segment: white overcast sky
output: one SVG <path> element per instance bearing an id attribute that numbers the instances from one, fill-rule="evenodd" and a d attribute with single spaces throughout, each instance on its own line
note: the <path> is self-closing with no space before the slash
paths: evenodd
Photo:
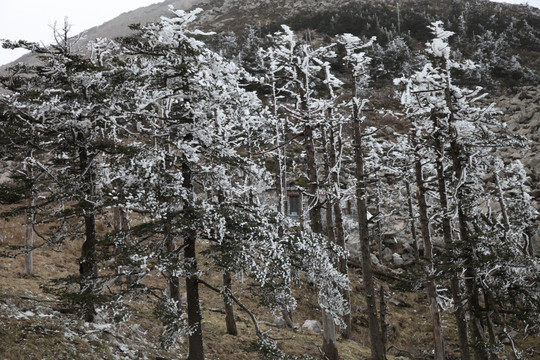
<path id="1" fill-rule="evenodd" d="M 53 41 L 52 26 L 56 23 L 61 26 L 65 17 L 72 26 L 71 30 L 74 35 L 95 26 L 99 25 L 125 12 L 156 3 L 162 2 L 163 0 L 47 0 L 0 0 L 0 39 L 39 41 L 48 44 Z M 13 61 L 25 53 L 0 48 L 0 65 Z"/>
<path id="2" fill-rule="evenodd" d="M 89 1 L 71 0 L 0 0 L 0 39 L 39 41 L 48 44 L 52 42 L 52 26 L 56 23 L 62 25 L 65 17 L 72 25 L 72 33 L 76 34 L 82 31 L 105 22 L 124 12 L 155 3 L 161 2 L 163 0 L 93 0 Z M 0 49 L 0 65 L 13 61 L 25 52 Z M 494 0 L 498 2 L 525 3 L 540 8 L 540 0 L 530 0 L 526 1 L 514 0 Z"/>

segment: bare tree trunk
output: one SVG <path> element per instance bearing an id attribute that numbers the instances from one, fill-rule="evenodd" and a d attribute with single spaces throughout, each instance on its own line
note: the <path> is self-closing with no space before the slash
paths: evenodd
<path id="1" fill-rule="evenodd" d="M 482 310 L 479 299 L 479 289 L 476 269 L 475 264 L 476 255 L 474 246 L 470 237 L 466 222 L 466 216 L 463 208 L 462 193 L 462 189 L 457 189 L 457 195 L 458 218 L 461 238 L 461 240 L 465 245 L 468 254 L 465 261 L 465 285 L 467 290 L 468 296 L 469 313 L 471 333 L 474 345 L 475 360 L 488 360 L 489 356 L 486 347 L 487 343 L 482 318 Z M 455 156 L 458 154 L 452 150 L 454 161 L 454 170 L 459 180 L 463 171 L 459 157 Z"/>
<path id="2" fill-rule="evenodd" d="M 343 150 L 341 130 L 342 130 L 342 124 L 336 124 L 334 116 L 334 108 L 330 105 L 326 111 L 326 116 L 328 124 L 328 139 L 325 139 L 324 149 L 327 149 L 326 155 L 325 168 L 328 178 L 329 187 L 328 198 L 330 202 L 327 207 L 328 210 L 333 216 L 328 217 L 333 221 L 333 230 L 332 235 L 334 236 L 332 240 L 344 250 L 344 257 L 339 259 L 339 271 L 348 278 L 348 261 L 346 255 L 346 251 L 345 236 L 341 203 L 340 184 L 342 150 Z M 350 339 L 352 336 L 352 318 L 350 289 L 342 289 L 341 292 L 348 305 L 347 313 L 342 317 L 345 324 L 345 329 L 343 329 L 341 334 L 343 339 Z M 336 99 L 331 81 L 327 81 L 327 87 L 330 99 L 334 103 Z M 326 79 L 329 80 L 330 73 L 329 68 L 326 68 Z M 334 130 L 338 125 L 338 134 L 336 138 Z M 325 131 L 322 135 L 325 136 Z"/>
<path id="3" fill-rule="evenodd" d="M 319 185 L 315 157 L 315 149 L 313 135 L 313 129 L 310 124 L 306 124 L 304 130 L 304 143 L 306 151 L 307 165 L 307 170 L 308 178 L 310 183 L 309 188 L 310 193 L 313 198 L 309 202 L 309 207 L 310 223 L 312 231 L 317 234 L 323 234 L 321 211 L 321 205 L 319 201 Z M 334 320 L 325 309 L 322 309 L 323 329 L 323 352 L 325 357 L 329 360 L 339 360 Z"/>
<path id="4" fill-rule="evenodd" d="M 388 314 L 387 309 L 386 298 L 384 287 L 380 285 L 379 301 L 380 301 L 379 311 L 380 315 L 380 320 L 381 334 L 383 345 L 384 356 L 386 357 L 386 345 L 388 338 L 388 327 L 387 316 Z"/>
<path id="5" fill-rule="evenodd" d="M 237 336 L 238 332 L 235 318 L 234 311 L 233 302 L 230 296 L 232 293 L 232 280 L 231 275 L 227 270 L 223 274 L 223 294 L 225 309 L 225 316 L 227 332 L 230 335 Z"/>
<path id="6" fill-rule="evenodd" d="M 93 322 L 96 313 L 95 306 L 95 278 L 97 275 L 97 264 L 96 247 L 97 243 L 96 224 L 96 210 L 92 202 L 95 192 L 95 177 L 93 165 L 91 163 L 91 159 L 86 148 L 82 147 L 79 150 L 79 169 L 83 184 L 86 198 L 81 205 L 84 210 L 85 236 L 85 240 L 82 246 L 79 270 L 80 276 L 80 286 L 83 297 L 83 317 L 86 322 Z M 78 134 L 78 140 L 82 142 L 82 134 Z"/>
<path id="7" fill-rule="evenodd" d="M 423 241 L 424 255 L 428 262 L 428 267 L 427 271 L 428 275 L 432 271 L 434 266 L 433 257 L 433 248 L 429 226 L 428 208 L 426 198 L 426 191 L 423 176 L 423 172 L 421 160 L 417 154 L 415 154 L 415 171 L 417 187 L 417 193 L 420 216 L 421 229 Z M 445 360 L 445 351 L 444 338 L 440 314 L 438 304 L 438 299 L 435 282 L 431 279 L 427 279 L 426 285 L 433 331 L 435 352 L 435 360 Z"/>
<path id="8" fill-rule="evenodd" d="M 507 209 L 506 204 L 504 200 L 504 196 L 499 177 L 498 172 L 494 169 L 493 171 L 495 183 L 497 190 L 498 199 L 501 210 L 505 232 L 504 231 L 505 239 L 508 235 L 509 230 L 510 232 L 510 224 L 507 213 Z"/>
<path id="9" fill-rule="evenodd" d="M 26 175 L 29 182 L 28 186 L 26 204 L 26 213 L 25 246 L 25 251 L 24 274 L 27 276 L 34 276 L 33 256 L 34 236 L 34 232 L 33 228 L 35 220 L 35 214 L 34 209 L 35 201 L 33 191 L 33 183 L 34 179 L 33 174 L 33 169 L 32 165 L 27 162 L 25 166 L 26 166 Z M 30 151 L 30 158 L 32 154 Z"/>
<path id="10" fill-rule="evenodd" d="M 312 125 L 306 124 L 304 130 L 304 145 L 306 150 L 307 166 L 307 173 L 309 181 L 309 191 L 312 198 L 308 202 L 311 229 L 314 233 L 323 234 L 321 211 L 321 205 L 319 201 L 319 186 L 315 158 L 315 149 L 313 135 L 313 130 Z"/>
<path id="11" fill-rule="evenodd" d="M 176 246 L 172 232 L 172 227 L 170 215 L 165 218 L 166 223 L 164 227 L 165 245 L 169 259 L 171 265 L 173 269 L 167 273 L 167 291 L 169 298 L 173 300 L 177 304 L 177 308 L 181 308 L 181 296 L 180 281 L 179 277 L 175 274 L 175 270 L 176 270 L 179 264 L 179 255 L 176 251 Z"/>
<path id="12" fill-rule="evenodd" d="M 476 277 L 476 273 L 470 263 L 467 263 L 465 272 L 466 280 L 465 282 L 469 297 L 469 304 L 470 322 L 471 332 L 474 343 L 473 347 L 475 355 L 475 359 L 480 360 L 490 360 L 486 346 L 488 341 L 485 335 L 483 322 L 482 319 L 482 309 L 479 300 L 479 291 Z"/>
<path id="13" fill-rule="evenodd" d="M 413 208 L 413 201 L 410 187 L 410 183 L 407 181 L 405 181 L 406 188 L 408 200 L 408 208 L 409 212 L 410 222 L 412 240 L 412 247 L 414 252 L 415 260 L 419 260 L 418 242 L 415 222 L 415 218 Z"/>
<path id="14" fill-rule="evenodd" d="M 338 170 L 335 168 L 337 163 L 334 134 L 333 130 L 332 113 L 330 108 L 327 115 L 329 120 L 328 139 L 325 132 L 323 132 L 323 148 L 328 150 L 325 153 L 325 162 L 324 167 L 328 180 L 327 202 L 326 211 L 327 234 L 330 241 L 335 243 L 345 250 L 345 243 L 342 212 L 340 204 L 339 183 L 339 177 Z M 350 292 L 347 288 L 340 291 L 348 304 L 348 312 L 342 316 L 346 327 L 343 329 L 342 334 L 343 339 L 350 339 L 352 335 L 352 322 L 350 298 Z M 348 275 L 347 262 L 347 257 L 339 259 L 338 269 L 343 275 Z M 332 172 L 330 169 L 334 169 Z"/>
<path id="15" fill-rule="evenodd" d="M 334 320 L 332 316 L 327 311 L 323 309 L 322 312 L 323 338 L 323 352 L 326 360 L 339 360 L 339 356 L 337 347 L 336 342 L 336 333 Z"/>
<path id="16" fill-rule="evenodd" d="M 373 238 L 377 238 L 377 249 L 379 262 L 383 265 L 383 241 L 382 237 L 381 216 L 381 191 L 380 193 L 381 187 L 380 178 L 377 177 L 376 201 L 376 208 L 377 212 L 376 217 L 377 221 L 376 222 L 376 229 L 373 229 Z"/>
<path id="17" fill-rule="evenodd" d="M 34 234 L 33 228 L 35 217 L 33 208 L 34 204 L 34 200 L 33 195 L 27 199 L 27 213 L 26 218 L 25 241 L 25 251 L 24 274 L 27 276 L 34 276 L 33 256 Z"/>
<path id="18" fill-rule="evenodd" d="M 432 321 L 433 334 L 434 338 L 435 356 L 435 360 L 444 360 L 445 358 L 444 338 L 442 329 L 442 325 L 438 305 L 436 287 L 434 280 L 428 280 L 426 285 L 428 297 L 430 304 L 430 313 Z"/>
<path id="19" fill-rule="evenodd" d="M 417 188 L 417 193 L 420 223 L 423 242 L 424 253 L 424 257 L 431 259 L 432 257 L 432 248 L 430 228 L 428 212 L 428 207 L 426 199 L 426 188 L 424 183 L 423 174 L 423 170 L 420 157 L 416 157 L 415 162 L 415 172 Z"/>
<path id="20" fill-rule="evenodd" d="M 497 345 L 497 339 L 494 330 L 494 326 L 493 322 L 492 317 L 495 312 L 492 306 L 494 307 L 494 304 L 492 304 L 492 298 L 487 290 L 483 287 L 482 287 L 484 295 L 486 312 L 486 319 L 490 346 L 491 348 L 489 352 L 489 360 L 498 360 L 498 357 L 495 351 L 493 351 Z"/>
<path id="21" fill-rule="evenodd" d="M 435 162 L 437 174 L 438 188 L 440 207 L 442 214 L 442 219 L 443 239 L 445 244 L 451 249 L 453 242 L 452 231 L 452 226 L 449 211 L 448 198 L 444 168 L 442 160 L 445 152 L 443 142 L 440 134 L 435 134 L 434 139 L 434 147 L 436 160 Z M 451 274 L 451 290 L 455 308 L 455 315 L 461 355 L 462 360 L 470 360 L 471 358 L 468 341 L 468 335 L 467 324 L 465 318 L 465 310 L 462 299 L 458 275 L 456 271 Z M 441 127 L 436 118 L 433 118 L 434 124 L 437 129 Z"/>
<path id="22" fill-rule="evenodd" d="M 188 360 L 204 360 L 204 355 L 202 329 L 202 315 L 200 305 L 199 285 L 198 276 L 198 265 L 196 255 L 196 230 L 189 228 L 184 231 L 184 258 L 186 262 L 187 273 L 186 280 L 187 309 L 188 321 L 188 325 L 190 329 L 188 341 L 189 345 L 189 349 Z M 193 192 L 192 177 L 192 173 L 190 167 L 184 162 L 182 165 L 182 173 L 184 181 L 183 186 L 188 192 Z M 193 199 L 189 199 L 184 205 L 184 217 L 188 224 L 193 224 L 196 222 L 196 216 L 192 203 Z"/>
<path id="23" fill-rule="evenodd" d="M 532 239 L 534 232 L 534 227 L 531 226 L 525 230 L 524 239 L 524 243 L 523 250 L 526 255 L 530 256 L 534 256 L 535 252 L 535 250 Z"/>
<path id="24" fill-rule="evenodd" d="M 462 360 L 471 360 L 468 342 L 467 324 L 465 318 L 465 311 L 461 295 L 458 274 L 454 272 L 451 275 L 451 287 L 452 297 L 456 308 L 454 313 L 456 318 L 456 322 L 460 347 L 461 357 Z M 452 235 L 452 229 L 449 212 L 447 196 L 446 183 L 443 164 L 440 158 L 442 156 L 438 150 L 436 156 L 437 158 L 436 163 L 438 182 L 438 186 L 440 206 L 442 213 L 442 218 L 443 238 L 446 245 L 451 247 L 453 242 Z M 436 149 L 442 149 L 439 145 Z"/>
<path id="25" fill-rule="evenodd" d="M 336 243 L 340 246 L 346 251 L 345 243 L 345 239 L 343 225 L 343 221 L 341 209 L 339 199 L 334 206 L 335 221 L 336 233 Z M 347 289 L 341 291 L 344 298 L 348 304 L 348 311 L 343 317 L 346 327 L 342 332 L 343 339 L 351 339 L 352 335 L 352 321 L 351 300 L 350 291 Z M 346 257 L 340 259 L 339 268 L 340 272 L 348 277 L 348 261 Z"/>
<path id="26" fill-rule="evenodd" d="M 278 171 L 276 176 L 278 200 L 277 209 L 283 216 L 287 216 L 288 209 L 287 198 L 287 182 L 286 163 L 287 159 L 286 134 L 287 133 L 286 128 L 287 127 L 284 122 L 283 127 L 280 120 L 276 126 L 277 150 L 278 154 L 277 155 Z M 292 317 L 292 312 L 284 307 L 281 311 L 285 326 L 294 330 L 295 326 Z M 277 116 L 277 110 L 275 86 L 275 81 L 272 81 L 273 107 L 274 116 Z M 281 238 L 285 235 L 284 227 L 280 225 L 278 228 L 278 234 Z M 282 138 L 283 143 L 279 143 Z"/>
<path id="27" fill-rule="evenodd" d="M 115 252 L 116 256 L 121 256 L 123 252 L 125 252 L 127 247 L 129 246 L 127 232 L 129 229 L 129 222 L 127 214 L 125 210 L 121 206 L 116 206 L 113 210 L 113 227 L 116 232 L 121 234 L 123 243 L 116 245 Z M 128 289 L 131 282 L 131 276 L 128 274 L 126 274 L 125 279 L 125 284 Z M 121 276 L 123 273 L 122 265 L 118 264 L 116 270 L 117 275 Z"/>
<path id="28" fill-rule="evenodd" d="M 353 122 L 355 153 L 356 198 L 362 263 L 362 269 L 365 292 L 371 346 L 372 360 L 379 360 L 385 359 L 384 350 L 384 345 L 382 339 L 377 312 L 376 300 L 370 251 L 370 241 L 368 223 L 367 199 L 367 194 L 365 186 L 364 159 L 362 144 L 362 136 L 359 104 L 355 104 L 353 110 Z"/>
<path id="29" fill-rule="evenodd" d="M 448 122 L 450 127 L 450 154 L 452 161 L 453 170 L 455 177 L 459 182 L 456 192 L 459 228 L 461 239 L 467 249 L 468 254 L 465 263 L 465 274 L 466 278 L 465 283 L 469 297 L 468 301 L 470 313 L 471 334 L 475 344 L 474 348 L 475 358 L 478 360 L 488 360 L 488 354 L 485 346 L 487 343 L 483 329 L 481 308 L 479 302 L 479 297 L 476 271 L 474 261 L 476 259 L 475 248 L 467 227 L 467 219 L 465 206 L 467 201 L 464 186 L 464 164 L 466 161 L 462 147 L 457 142 L 457 132 L 454 126 L 454 114 L 450 84 L 450 76 L 448 73 L 447 80 L 447 86 L 445 89 L 445 100 L 450 113 Z"/>

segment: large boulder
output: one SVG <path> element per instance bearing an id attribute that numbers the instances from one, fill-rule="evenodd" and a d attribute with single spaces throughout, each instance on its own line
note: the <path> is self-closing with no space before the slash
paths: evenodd
<path id="1" fill-rule="evenodd" d="M 316 320 L 307 320 L 303 323 L 302 328 L 302 329 L 312 331 L 318 333 L 322 333 L 322 326 L 320 322 Z"/>

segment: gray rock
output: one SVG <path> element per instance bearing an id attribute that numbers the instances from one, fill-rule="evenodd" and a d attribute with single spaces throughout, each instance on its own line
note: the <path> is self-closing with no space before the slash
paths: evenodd
<path id="1" fill-rule="evenodd" d="M 393 257 L 392 250 L 389 248 L 385 248 L 382 253 L 383 257 L 383 261 L 388 263 L 388 262 L 392 261 Z"/>
<path id="2" fill-rule="evenodd" d="M 503 333 L 501 340 L 502 343 L 506 345 L 512 344 L 509 338 L 504 334 Z M 510 330 L 508 333 L 509 336 L 513 339 L 515 339 L 519 334 L 518 332 L 514 330 Z"/>
<path id="3" fill-rule="evenodd" d="M 400 254 L 395 253 L 392 255 L 392 259 L 393 263 L 397 266 L 400 266 L 404 264 L 404 261 Z"/>
<path id="4" fill-rule="evenodd" d="M 359 252 L 360 250 L 360 242 L 358 238 L 354 238 L 346 243 L 346 247 L 348 251 L 355 251 Z"/>
<path id="5" fill-rule="evenodd" d="M 415 258 L 413 254 L 411 253 L 405 253 L 401 255 L 401 256 L 404 262 L 404 265 L 408 265 L 413 263 L 415 260 Z"/>
<path id="6" fill-rule="evenodd" d="M 322 326 L 320 322 L 316 320 L 307 320 L 303 323 L 302 328 L 303 329 L 311 331 L 318 333 L 322 333 Z"/>

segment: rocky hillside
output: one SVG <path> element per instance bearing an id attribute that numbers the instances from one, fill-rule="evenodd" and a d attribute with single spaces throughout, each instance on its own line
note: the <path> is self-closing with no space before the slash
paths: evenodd
<path id="1" fill-rule="evenodd" d="M 526 137 L 531 141 L 530 148 L 524 152 L 519 152 L 513 155 L 515 159 L 521 159 L 527 166 L 531 173 L 533 181 L 531 184 L 532 189 L 532 194 L 535 198 L 540 200 L 540 86 L 531 86 L 516 87 L 504 95 L 494 99 L 498 107 L 503 111 L 504 115 L 503 119 L 508 122 L 510 130 Z"/>

